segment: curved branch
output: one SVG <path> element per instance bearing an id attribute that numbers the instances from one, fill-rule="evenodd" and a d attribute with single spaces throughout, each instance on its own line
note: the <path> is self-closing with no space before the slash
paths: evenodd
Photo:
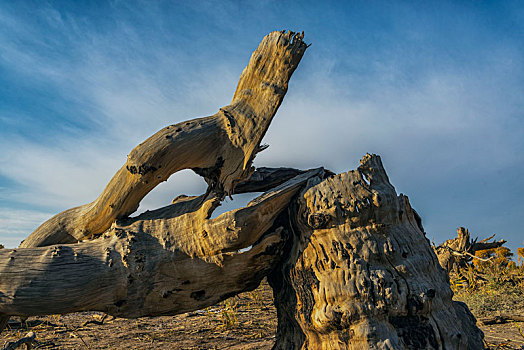
<path id="1" fill-rule="evenodd" d="M 256 154 L 260 149 L 260 142 L 285 95 L 292 74 L 298 65 L 307 47 L 300 36 L 290 32 L 272 32 L 263 39 L 242 74 L 231 105 L 220 109 L 215 115 L 188 121 L 166 127 L 146 140 L 131 151 L 125 164 L 113 177 L 99 197 L 91 203 L 64 211 L 42 224 L 19 247 L 30 247 L 45 246 L 60 243 L 73 243 L 106 231 L 116 219 L 126 217 L 137 209 L 141 200 L 155 187 L 174 173 L 184 169 L 191 169 L 205 177 L 211 189 L 218 193 L 231 194 L 237 183 L 248 178 L 253 171 L 251 164 Z"/>

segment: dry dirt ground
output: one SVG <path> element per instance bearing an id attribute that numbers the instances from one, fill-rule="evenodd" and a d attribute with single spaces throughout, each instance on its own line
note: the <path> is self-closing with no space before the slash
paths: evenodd
<path id="1" fill-rule="evenodd" d="M 172 349 L 176 350 L 189 349 L 270 349 L 275 341 L 276 313 L 273 303 L 271 288 L 264 282 L 256 291 L 242 294 L 205 310 L 169 317 L 142 318 L 134 320 L 107 317 L 101 325 L 89 321 L 99 321 L 103 317 L 103 313 L 80 313 L 58 316 L 49 316 L 30 318 L 24 324 L 12 319 L 9 324 L 9 328 L 0 335 L 0 345 L 7 341 L 15 341 L 30 331 L 36 332 L 36 341 L 32 347 L 38 349 Z M 519 334 L 519 329 L 524 332 L 524 323 L 507 323 L 488 326 L 481 326 L 490 349 L 524 349 L 524 335 Z M 515 310 L 523 314 L 524 310 Z"/>

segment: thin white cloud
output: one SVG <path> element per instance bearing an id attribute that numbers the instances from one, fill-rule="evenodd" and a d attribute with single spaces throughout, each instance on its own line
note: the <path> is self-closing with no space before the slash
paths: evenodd
<path id="1" fill-rule="evenodd" d="M 26 237 L 44 221 L 51 217 L 53 214 L 40 211 L 26 210 L 20 210 L 3 207 L 0 207 L 0 244 L 4 245 L 7 248 L 13 248 L 18 246 L 25 236 Z"/>
<path id="2" fill-rule="evenodd" d="M 323 52 L 322 43 L 310 47 L 290 86 L 290 90 L 264 140 L 271 146 L 257 157 L 256 164 L 262 166 L 291 166 L 304 168 L 323 165 L 339 172 L 355 168 L 364 152 L 380 153 L 394 183 L 403 192 L 423 188 L 423 183 L 442 185 L 419 196 L 437 196 L 457 174 L 466 174 L 479 182 L 483 172 L 509 168 L 517 162 L 515 155 L 523 152 L 522 121 L 518 120 L 522 87 L 522 54 L 501 43 L 488 55 L 468 64 L 426 70 L 424 74 L 407 77 L 402 64 L 411 60 L 400 51 L 369 63 L 371 67 L 363 73 L 339 70 L 339 66 L 352 58 Z M 36 199 L 53 209 L 70 207 L 91 201 L 98 195 L 112 175 L 125 161 L 126 154 L 136 145 L 165 125 L 213 113 L 230 101 L 240 72 L 250 53 L 236 51 L 235 47 L 225 47 L 220 54 L 228 58 L 203 62 L 199 52 L 183 49 L 187 43 L 160 45 L 162 40 L 153 43 L 145 42 L 141 32 L 121 18 L 110 33 L 100 33 L 84 21 L 62 15 L 50 7 L 42 9 L 41 16 L 56 33 L 43 37 L 38 26 L 0 12 L 0 21 L 4 27 L 0 32 L 0 62 L 21 77 L 55 89 L 60 96 L 77 107 L 80 114 L 70 118 L 92 126 L 92 130 L 71 132 L 65 127 L 51 139 L 33 141 L 30 135 L 6 135 L 0 139 L 0 174 L 19 184 L 17 191 L 0 192 L 3 200 L 29 204 Z M 177 193 L 196 194 L 203 189 L 201 180 L 185 171 L 160 187 L 145 199 L 139 210 L 150 209 L 167 204 Z M 34 222 L 24 226 L 16 212 L 2 218 L 11 231 L 0 231 L 0 244 L 6 236 L 22 235 Z M 174 36 L 156 22 L 149 27 L 161 38 Z M 156 9 L 153 5 L 143 14 L 154 18 Z M 14 116 L 0 113 L 2 123 Z M 30 217 L 39 218 L 38 213 L 26 214 Z M 55 46 L 62 49 L 53 55 Z"/>

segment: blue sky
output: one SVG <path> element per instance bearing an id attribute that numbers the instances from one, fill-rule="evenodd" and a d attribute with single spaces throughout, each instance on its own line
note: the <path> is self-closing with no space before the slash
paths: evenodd
<path id="1" fill-rule="evenodd" d="M 256 166 L 326 167 L 338 173 L 355 168 L 366 151 L 380 154 L 396 191 L 406 193 L 421 216 L 429 238 L 437 243 L 453 236 L 458 226 L 467 226 L 474 235 L 485 237 L 494 233 L 508 240 L 511 249 L 523 245 L 524 191 L 524 4 L 519 1 L 356 1 L 338 2 L 298 1 L 111 1 L 0 1 L 0 243 L 13 248 L 46 218 L 65 209 L 94 200 L 133 147 L 162 127 L 179 121 L 212 114 L 230 102 L 240 73 L 263 36 L 271 31 L 286 29 L 305 32 L 305 41 L 312 44 L 292 79 L 289 91 L 263 142 L 271 146 L 256 158 Z M 188 170 L 173 176 L 144 199 L 139 210 L 163 206 L 179 193 L 198 194 L 204 190 L 204 182 Z M 224 207 L 241 206 L 247 198 L 239 198 Z"/>

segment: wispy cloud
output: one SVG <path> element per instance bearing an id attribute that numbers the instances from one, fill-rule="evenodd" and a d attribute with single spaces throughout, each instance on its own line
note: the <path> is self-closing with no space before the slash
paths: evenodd
<path id="1" fill-rule="evenodd" d="M 134 146 L 167 124 L 214 113 L 231 99 L 239 74 L 262 35 L 273 29 L 282 29 L 287 15 L 293 13 L 294 25 L 307 30 L 314 42 L 292 80 L 288 94 L 266 136 L 270 148 L 257 156 L 256 165 L 310 167 L 323 165 L 338 172 L 357 167 L 358 159 L 366 152 L 380 153 L 396 188 L 410 195 L 416 208 L 424 214 L 426 229 L 440 240 L 451 234 L 457 225 L 467 225 L 479 233 L 501 229 L 518 244 L 518 223 L 495 206 L 503 202 L 524 210 L 517 197 L 524 192 L 523 185 L 516 183 L 499 188 L 513 179 L 512 173 L 524 170 L 520 155 L 524 150 L 522 109 L 523 53 L 515 41 L 475 22 L 475 15 L 466 22 L 454 17 L 450 22 L 460 40 L 449 37 L 451 30 L 428 15 L 403 6 L 381 13 L 360 9 L 317 8 L 321 21 L 306 10 L 282 6 L 274 13 L 271 4 L 262 3 L 244 8 L 228 2 L 214 10 L 200 11 L 188 3 L 176 8 L 170 3 L 157 2 L 144 8 L 128 2 L 106 5 L 103 18 L 44 4 L 27 13 L 5 5 L 0 14 L 0 68 L 4 81 L 13 89 L 0 90 L 0 123 L 0 175 L 11 182 L 9 191 L 0 191 L 0 199 L 6 211 L 1 220 L 9 230 L 0 231 L 0 244 L 22 240 L 37 219 L 45 219 L 53 212 L 94 200 Z M 144 199 L 141 210 L 167 204 L 176 193 L 196 194 L 204 189 L 202 181 L 189 171 L 179 173 Z M 27 206 L 28 212 L 8 211 L 9 203 L 18 208 Z M 488 210 L 493 210 L 491 223 L 483 219 Z M 479 47 L 478 33 L 488 39 Z M 441 36 L 448 36 L 451 47 Z M 413 19 L 407 27 L 406 17 Z"/>
<path id="2" fill-rule="evenodd" d="M 0 243 L 7 247 L 17 247 L 24 238 L 44 221 L 53 215 L 40 211 L 4 208 L 0 207 L 0 236 L 2 241 Z"/>
<path id="3" fill-rule="evenodd" d="M 228 66 L 220 65 L 191 71 L 179 64 L 180 56 L 191 56 L 186 53 L 172 53 L 169 48 L 146 50 L 147 44 L 136 38 L 135 29 L 122 22 L 110 37 L 71 17 L 65 18 L 52 8 L 45 8 L 40 13 L 44 24 L 27 23 L 14 16 L 3 14 L 1 18 L 5 30 L 0 31 L 3 65 L 23 79 L 44 83 L 58 95 L 62 103 L 74 105 L 76 115 L 64 115 L 65 124 L 46 137 L 42 137 L 40 129 L 31 126 L 32 118 L 40 118 L 35 110 L 29 119 L 16 122 L 24 132 L 3 135 L 0 145 L 4 151 L 0 156 L 0 162 L 6 166 L 0 167 L 0 174 L 19 183 L 21 190 L 15 194 L 3 195 L 5 199 L 29 204 L 37 197 L 53 208 L 62 208 L 91 201 L 98 195 L 112 175 L 125 161 L 126 154 L 139 142 L 168 124 L 216 112 L 217 108 L 228 103 L 234 90 L 237 72 L 232 72 Z M 188 186 L 190 193 L 202 186 L 186 174 L 178 177 L 178 181 Z M 50 27 L 55 28 L 61 32 L 51 37 L 42 36 L 39 31 Z M 15 111 L 2 113 L 6 124 L 20 117 Z M 54 56 L 49 53 L 60 46 L 70 47 L 71 56 L 63 52 Z M 69 113 L 58 105 L 54 112 Z M 27 42 L 30 50 L 19 42 Z"/>

